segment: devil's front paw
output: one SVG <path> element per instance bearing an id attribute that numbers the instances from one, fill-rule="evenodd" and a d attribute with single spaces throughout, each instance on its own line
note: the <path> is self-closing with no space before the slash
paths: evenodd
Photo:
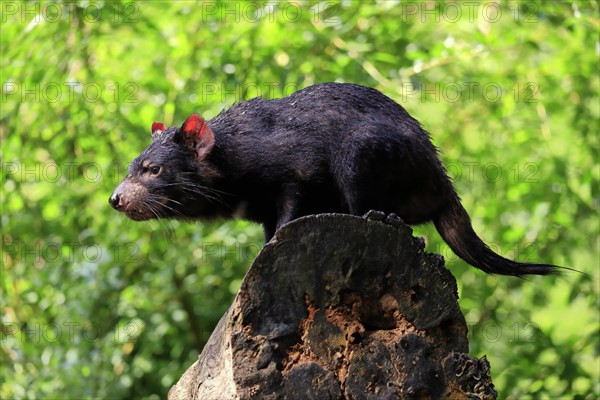
<path id="1" fill-rule="evenodd" d="M 371 210 L 369 211 L 363 215 L 363 218 L 369 219 L 377 221 L 385 221 L 386 217 L 386 215 L 384 212 L 375 210 Z"/>
<path id="2" fill-rule="evenodd" d="M 393 226 L 397 228 L 399 228 L 405 225 L 404 221 L 397 215 L 395 213 L 391 213 L 382 221 Z"/>
<path id="3" fill-rule="evenodd" d="M 405 225 L 403 221 L 399 216 L 394 213 L 387 214 L 384 212 L 375 210 L 371 210 L 362 216 L 364 218 L 384 222 L 393 226 L 398 227 Z"/>

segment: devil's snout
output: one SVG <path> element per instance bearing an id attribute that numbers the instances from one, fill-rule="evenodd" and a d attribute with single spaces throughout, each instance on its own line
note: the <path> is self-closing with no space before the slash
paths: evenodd
<path id="1" fill-rule="evenodd" d="M 109 199 L 109 202 L 114 209 L 119 210 L 123 207 L 122 206 L 120 203 L 120 195 L 116 192 L 112 194 Z"/>
<path id="2" fill-rule="evenodd" d="M 109 202 L 112 207 L 116 210 L 121 211 L 123 211 L 126 205 L 125 200 L 122 193 L 122 187 L 123 183 L 121 183 L 114 191 L 110 197 L 109 198 Z"/>

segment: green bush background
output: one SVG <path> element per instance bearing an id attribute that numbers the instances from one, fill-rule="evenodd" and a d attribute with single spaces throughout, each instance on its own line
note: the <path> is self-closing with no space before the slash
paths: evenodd
<path id="1" fill-rule="evenodd" d="M 198 112 L 209 118 L 236 101 L 256 96 L 279 97 L 315 83 L 335 80 L 373 86 L 404 105 L 431 132 L 478 232 L 499 252 L 507 256 L 574 267 L 587 274 L 569 273 L 561 277 L 534 277 L 529 280 L 489 276 L 470 267 L 453 255 L 430 226 L 415 229 L 428 240 L 428 250 L 442 253 L 459 283 L 460 303 L 470 327 L 471 355 L 488 355 L 500 398 L 599 398 L 598 284 L 599 280 L 598 190 L 599 76 L 599 3 L 579 1 L 464 2 L 292 2 L 266 3 L 167 1 L 139 2 L 6 2 L 1 3 L 2 159 L 2 327 L 1 398 L 162 398 L 196 357 L 219 318 L 229 305 L 250 263 L 262 244 L 262 228 L 251 223 L 185 224 L 174 222 L 133 223 L 111 209 L 106 200 L 125 173 L 128 162 L 149 143 L 149 127 L 154 120 L 179 125 L 189 113 Z"/>

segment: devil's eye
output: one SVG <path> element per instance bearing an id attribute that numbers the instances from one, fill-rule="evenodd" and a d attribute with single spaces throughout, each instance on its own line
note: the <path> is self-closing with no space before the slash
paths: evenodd
<path id="1" fill-rule="evenodd" d="M 154 175 L 160 174 L 159 173 L 161 169 L 161 167 L 159 166 L 154 166 L 150 167 L 150 173 Z"/>

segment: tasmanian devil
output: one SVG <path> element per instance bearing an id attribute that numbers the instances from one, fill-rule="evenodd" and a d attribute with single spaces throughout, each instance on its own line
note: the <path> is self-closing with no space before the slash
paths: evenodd
<path id="1" fill-rule="evenodd" d="M 306 88 L 284 98 L 271 100 L 257 98 L 238 103 L 207 122 L 197 114 L 190 115 L 179 129 L 156 122 L 151 127 L 152 143 L 130 165 L 128 174 L 109 199 L 111 205 L 134 220 L 171 217 L 184 220 L 240 217 L 263 224 L 267 242 L 277 229 L 293 219 L 310 214 L 334 212 L 362 215 L 372 209 L 397 214 L 409 225 L 433 221 L 439 233 L 454 252 L 468 263 L 486 272 L 507 275 L 550 274 L 560 267 L 552 265 L 514 262 L 495 253 L 477 236 L 429 137 L 418 121 L 411 117 L 403 107 L 374 89 L 353 84 L 323 83 Z"/>

